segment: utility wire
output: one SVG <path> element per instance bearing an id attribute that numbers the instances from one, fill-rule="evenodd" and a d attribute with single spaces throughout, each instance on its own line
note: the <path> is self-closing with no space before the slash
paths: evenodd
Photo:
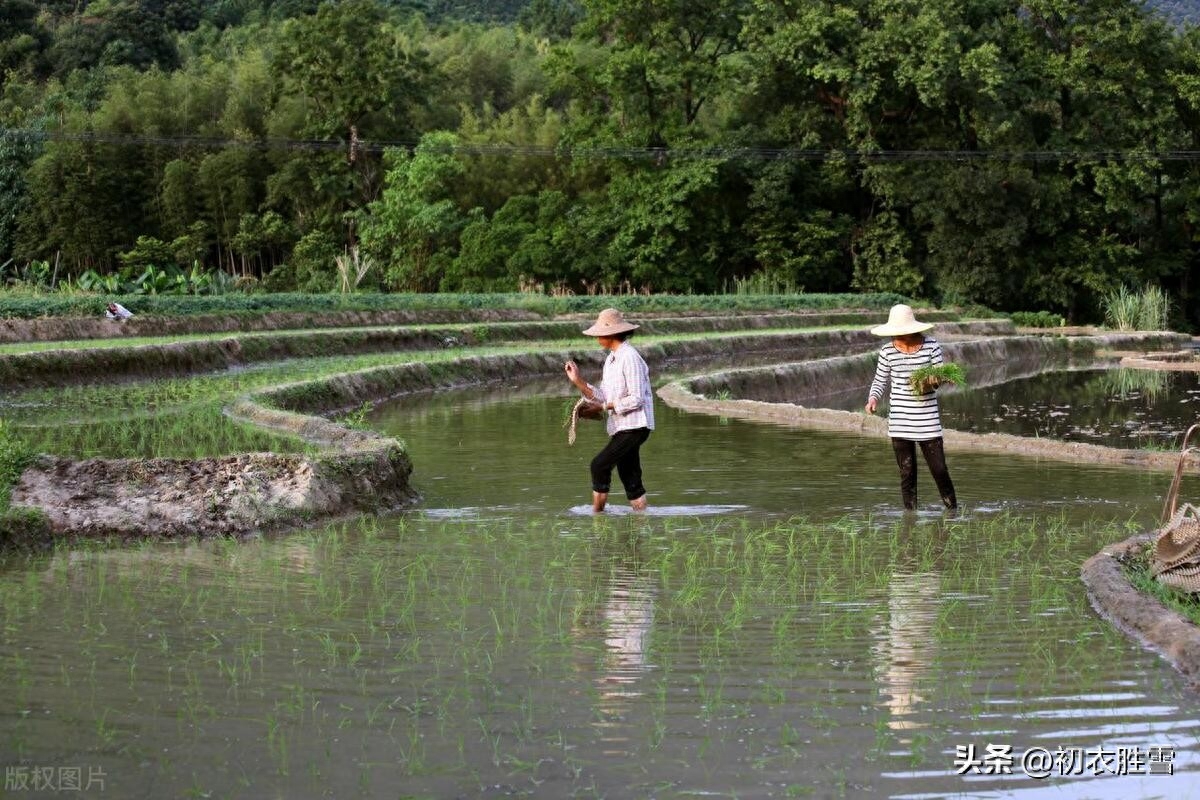
<path id="1" fill-rule="evenodd" d="M 421 145 L 424 152 L 483 156 L 665 161 L 672 160 L 780 161 L 918 162 L 1028 162 L 1054 163 L 1083 162 L 1200 162 L 1200 150 L 927 150 L 880 150 L 808 149 L 724 146 L 663 148 L 561 146 L 557 147 L 517 144 L 459 143 L 452 145 Z M 155 146 L 212 149 L 235 148 L 324 152 L 380 153 L 393 148 L 413 150 L 421 143 L 407 140 L 375 141 L 355 139 L 353 143 L 333 140 L 275 138 L 245 139 L 118 134 L 89 131 L 77 132 L 0 128 L 0 136 L 31 141 L 83 142 L 124 146 Z"/>

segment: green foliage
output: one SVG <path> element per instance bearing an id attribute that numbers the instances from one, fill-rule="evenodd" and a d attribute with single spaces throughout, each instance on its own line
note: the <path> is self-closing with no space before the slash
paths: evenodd
<path id="1" fill-rule="evenodd" d="M 359 127 L 361 135 L 370 136 L 375 115 L 389 116 L 392 126 L 403 123 L 408 107 L 419 92 L 423 72 L 419 59 L 405 51 L 389 23 L 389 16 L 384 6 L 373 0 L 347 0 L 337 3 L 323 3 L 313 15 L 291 19 L 284 24 L 273 66 L 280 79 L 308 101 L 304 129 L 306 134 L 323 137 L 330 135 L 348 137 L 352 126 Z"/>
<path id="2" fill-rule="evenodd" d="M 315 230 L 302 237 L 292 252 L 289 264 L 272 272 L 267 278 L 267 288 L 272 291 L 332 292 L 337 283 L 336 260 L 342 251 L 341 242 L 325 231 Z"/>
<path id="3" fill-rule="evenodd" d="M 6 420 L 0 418 L 0 512 L 8 509 L 12 490 L 22 473 L 35 457 L 36 453 L 14 430 Z"/>
<path id="4" fill-rule="evenodd" d="M 353 429 L 366 430 L 370 428 L 368 420 L 369 415 L 374 411 L 374 404 L 367 400 L 354 410 L 344 415 L 337 420 L 340 424 Z"/>
<path id="5" fill-rule="evenodd" d="M 1021 311 L 1014 312 L 1010 315 L 1014 324 L 1021 327 L 1052 328 L 1065 326 L 1067 320 L 1061 315 L 1043 310 L 1035 312 Z"/>
<path id="6" fill-rule="evenodd" d="M 1170 300 L 1161 288 L 1147 284 L 1141 291 L 1135 291 L 1123 286 L 1105 294 L 1102 299 L 1104 311 L 1105 325 L 1119 330 L 1134 330 L 1155 331 L 1167 329 L 1170 310 Z"/>
<path id="7" fill-rule="evenodd" d="M 466 220 L 451 198 L 451 183 L 463 173 L 463 164 L 448 152 L 458 141 L 450 134 L 430 134 L 423 137 L 412 156 L 402 150 L 389 150 L 386 160 L 388 170 L 382 197 L 370 205 L 360 219 L 361 245 L 369 255 L 387 265 L 386 282 L 389 288 L 398 291 L 429 291 L 438 289 L 453 260 L 457 237 Z"/>
<path id="8" fill-rule="evenodd" d="M 154 237 L 144 236 L 139 236 L 133 249 L 119 255 L 118 259 L 125 268 L 132 270 L 145 270 L 156 267 L 163 268 L 175 265 L 175 256 L 171 246 Z"/>
<path id="9" fill-rule="evenodd" d="M 1011 311 L 1035 306 L 1082 323 L 1101 319 L 1104 295 L 1120 286 L 1159 286 L 1189 324 L 1200 325 L 1192 271 L 1200 214 L 1200 167 L 1185 161 L 1091 157 L 1027 159 L 1021 153 L 1191 150 L 1200 134 L 1200 31 L 1173 28 L 1132 0 L 1105 0 L 1073 5 L 1037 0 L 1019 12 L 993 0 L 858 0 L 853 4 L 600 0 L 408 3 L 395 0 L 85 0 L 47 4 L 0 0 L 0 194 L 0 265 L 27 284 L 34 262 L 52 264 L 49 282 L 74 288 L 83 274 L 107 278 L 136 263 L 120 284 L 178 265 L 277 289 L 332 290 L 339 285 L 335 259 L 356 244 L 379 264 L 363 281 L 391 291 L 544 289 L 561 293 L 655 290 L 717 292 L 747 279 L 813 291 L 884 291 Z M 963 159 L 889 160 L 841 156 L 840 151 L 963 152 Z M 796 150 L 829 153 L 823 162 L 768 157 Z M 10 128 L 65 134 L 43 144 Z M 222 145 L 175 147 L 184 137 L 220 139 Z M 413 141 L 386 157 L 376 145 Z"/>
<path id="10" fill-rule="evenodd" d="M 5 132 L 0 132 L 0 264 L 8 261 L 13 255 L 13 246 L 19 214 L 26 201 L 26 171 L 34 158 L 35 150 L 31 143 Z M 0 65 L 0 73 L 4 72 Z"/>
<path id="11" fill-rule="evenodd" d="M 87 317 L 102 315 L 104 302 L 111 298 L 137 314 L 167 316 L 305 311 L 344 311 L 517 309 L 547 316 L 577 313 L 594 313 L 616 305 L 630 313 L 685 311 L 823 310 L 851 308 L 887 309 L 893 304 L 912 301 L 896 294 L 802 294 L 786 296 L 684 295 L 584 295 L 550 296 L 534 293 L 491 294 L 275 293 L 233 293 L 220 296 L 127 294 L 105 297 L 10 292 L 0 294 L 0 318 Z"/>
<path id="12" fill-rule="evenodd" d="M 943 382 L 961 386 L 966 387 L 965 371 L 959 364 L 952 362 L 946 362 L 940 365 L 920 367 L 912 372 L 910 376 L 910 387 L 914 395 L 923 395 Z"/>
<path id="13" fill-rule="evenodd" d="M 916 296 L 920 294 L 925 279 L 911 260 L 911 242 L 897 215 L 889 211 L 876 216 L 869 221 L 858 237 L 856 252 L 854 286 L 861 291 L 891 292 Z"/>

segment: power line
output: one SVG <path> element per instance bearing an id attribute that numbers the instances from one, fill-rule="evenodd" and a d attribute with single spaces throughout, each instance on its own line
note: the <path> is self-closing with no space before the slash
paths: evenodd
<path id="1" fill-rule="evenodd" d="M 462 155 L 644 161 L 693 160 L 755 161 L 838 161 L 876 163 L 930 162 L 1024 162 L 1047 163 L 1090 162 L 1200 162 L 1200 150 L 928 150 L 879 150 L 809 149 L 723 146 L 662 148 L 563 146 L 555 147 L 527 144 L 468 143 L 440 145 L 426 143 L 421 148 L 426 152 Z M 0 128 L 0 135 L 32 141 L 79 142 L 127 146 L 154 146 L 211 149 L 235 148 L 324 152 L 350 152 L 351 143 L 333 140 L 274 138 L 239 139 L 212 137 L 163 136 L 94 132 L 43 131 L 31 129 Z M 393 148 L 415 150 L 421 143 L 409 140 L 375 141 L 355 139 L 353 153 L 380 153 Z"/>

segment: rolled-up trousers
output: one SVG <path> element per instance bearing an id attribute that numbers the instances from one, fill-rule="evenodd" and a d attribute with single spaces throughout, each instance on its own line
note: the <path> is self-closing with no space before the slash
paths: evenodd
<path id="1" fill-rule="evenodd" d="M 612 469 L 616 468 L 620 479 L 625 489 L 628 500 L 633 501 L 645 495 L 646 491 L 642 483 L 642 470 L 640 460 L 640 448 L 650 435 L 650 428 L 639 428 L 631 430 L 620 431 L 613 435 L 606 446 L 591 462 L 592 487 L 595 492 L 607 494 L 610 490 Z"/>

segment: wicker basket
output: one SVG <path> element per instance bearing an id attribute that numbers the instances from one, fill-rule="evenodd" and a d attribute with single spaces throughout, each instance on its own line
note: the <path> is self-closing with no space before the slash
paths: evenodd
<path id="1" fill-rule="evenodd" d="M 1164 505 L 1163 524 L 1156 537 L 1150 566 L 1151 572 L 1159 582 L 1183 591 L 1200 593 L 1200 511 L 1195 506 L 1186 503 L 1180 506 L 1178 502 L 1181 479 L 1189 456 L 1198 448 L 1187 445 L 1193 433 L 1200 429 L 1200 425 L 1192 425 L 1185 434 L 1171 486 Z"/>

